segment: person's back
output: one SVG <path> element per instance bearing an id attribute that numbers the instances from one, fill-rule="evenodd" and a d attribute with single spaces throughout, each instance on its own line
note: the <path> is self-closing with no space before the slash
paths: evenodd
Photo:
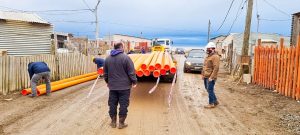
<path id="1" fill-rule="evenodd" d="M 33 63 L 29 63 L 28 67 L 29 75 L 30 73 L 30 78 L 32 78 L 33 74 L 36 74 L 44 72 L 50 72 L 50 70 L 46 63 L 44 62 L 31 62 Z"/>
<path id="2" fill-rule="evenodd" d="M 104 70 L 105 72 L 105 78 L 108 84 L 108 86 L 110 89 L 111 90 L 118 90 L 131 89 L 131 87 L 133 83 L 136 83 L 136 77 L 134 69 L 131 68 L 134 67 L 132 60 L 125 54 L 120 50 L 112 50 L 111 55 L 106 58 Z"/>
<path id="3" fill-rule="evenodd" d="M 44 62 L 32 62 L 28 64 L 28 72 L 30 77 L 31 83 L 31 88 L 32 92 L 31 97 L 33 97 L 37 96 L 37 92 L 36 87 L 40 79 L 44 79 L 46 83 L 46 93 L 49 97 L 51 91 L 50 78 L 50 69 L 46 63 Z"/>
<path id="4" fill-rule="evenodd" d="M 123 51 L 123 43 L 119 43 L 115 45 L 115 50 L 112 50 L 110 56 L 107 57 L 105 61 L 104 68 L 104 78 L 109 88 L 109 102 L 108 100 L 109 108 L 109 114 L 112 120 L 110 124 L 112 128 L 116 127 L 117 112 L 117 108 L 118 104 L 120 104 L 119 115 L 119 128 L 123 128 L 128 126 L 124 122 L 127 116 L 128 108 L 129 104 L 130 90 L 133 87 L 131 86 L 136 87 L 137 81 L 133 62 L 132 61 Z"/>
<path id="5" fill-rule="evenodd" d="M 93 61 L 97 66 L 97 69 L 101 68 L 102 67 L 103 67 L 105 60 L 101 58 L 94 58 Z"/>

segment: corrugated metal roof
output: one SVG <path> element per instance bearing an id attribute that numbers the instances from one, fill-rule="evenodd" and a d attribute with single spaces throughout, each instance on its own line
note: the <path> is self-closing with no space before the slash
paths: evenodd
<path id="1" fill-rule="evenodd" d="M 50 23 L 44 20 L 36 14 L 34 13 L 21 12 L 7 11 L 0 11 L 0 19 L 9 20 L 21 21 L 28 22 L 37 23 L 46 24 L 50 24 Z"/>

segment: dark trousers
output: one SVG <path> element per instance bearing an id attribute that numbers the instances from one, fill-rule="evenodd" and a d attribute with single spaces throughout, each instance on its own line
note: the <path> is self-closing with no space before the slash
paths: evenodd
<path id="1" fill-rule="evenodd" d="M 216 103 L 217 99 L 214 91 L 215 81 L 216 80 L 209 81 L 209 79 L 208 78 L 204 78 L 204 84 L 207 91 L 209 95 L 209 104 L 213 104 Z"/>
<path id="2" fill-rule="evenodd" d="M 110 90 L 109 93 L 109 98 L 108 102 L 109 108 L 109 115 L 112 117 L 117 115 L 117 108 L 118 104 L 120 104 L 119 111 L 119 116 L 121 116 L 122 117 L 127 115 L 129 103 L 130 94 L 130 90 Z"/>

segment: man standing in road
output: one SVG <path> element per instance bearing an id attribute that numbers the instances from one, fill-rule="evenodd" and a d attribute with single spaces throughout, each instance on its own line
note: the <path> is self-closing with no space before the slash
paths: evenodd
<path id="1" fill-rule="evenodd" d="M 219 103 L 216 97 L 214 90 L 215 83 L 217 79 L 217 75 L 219 70 L 220 58 L 216 51 L 215 50 L 216 46 L 215 43 L 211 42 L 209 42 L 206 47 L 206 49 L 207 57 L 205 58 L 204 65 L 203 69 L 202 76 L 204 80 L 204 84 L 209 96 L 209 104 L 203 107 L 208 108 L 212 108 L 216 107 Z"/>
<path id="2" fill-rule="evenodd" d="M 32 94 L 29 96 L 34 97 L 38 96 L 37 95 L 37 91 L 36 89 L 38 81 L 43 78 L 44 80 L 45 78 L 46 88 L 46 95 L 49 96 L 50 96 L 51 91 L 50 78 L 50 70 L 46 63 L 44 62 L 32 62 L 28 64 L 28 70 L 31 82 L 31 86 Z"/>
<path id="3" fill-rule="evenodd" d="M 124 55 L 123 45 L 122 43 L 118 43 L 114 45 L 114 50 L 112 50 L 110 56 L 107 57 L 105 61 L 104 68 L 104 78 L 109 88 L 109 97 L 108 101 L 109 109 L 109 114 L 111 118 L 111 121 L 110 125 L 112 128 L 116 128 L 117 114 L 117 108 L 118 104 L 120 104 L 119 113 L 119 124 L 118 128 L 121 129 L 127 127 L 127 124 L 125 124 L 125 120 L 127 116 L 128 109 L 127 109 L 129 105 L 130 91 L 132 87 L 136 88 L 137 84 L 137 80 L 135 72 L 134 65 L 131 59 L 125 54 Z"/>

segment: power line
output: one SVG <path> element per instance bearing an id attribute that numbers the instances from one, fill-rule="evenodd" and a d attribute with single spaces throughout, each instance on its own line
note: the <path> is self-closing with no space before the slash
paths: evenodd
<path id="1" fill-rule="evenodd" d="M 40 13 L 47 12 L 72 12 L 85 11 L 89 11 L 89 9 L 77 9 L 63 10 L 59 10 L 55 9 L 57 10 L 39 10 L 33 11 L 35 10 L 31 11 L 26 11 L 22 10 L 25 12 L 38 12 L 36 13 L 42 12 Z"/>
<path id="2" fill-rule="evenodd" d="M 88 23 L 92 24 L 96 22 L 90 21 L 72 21 L 58 20 L 54 20 L 56 21 L 51 21 L 49 22 L 63 23 Z"/>
<path id="3" fill-rule="evenodd" d="M 242 12 L 247 1 L 248 0 L 243 1 L 245 0 L 242 0 L 239 7 L 238 12 L 237 10 L 236 16 L 228 32 L 228 35 L 230 33 L 235 23 Z M 244 2 L 244 6 L 243 4 Z"/>
<path id="4" fill-rule="evenodd" d="M 68 9 L 59 10 L 61 9 L 46 10 L 23 10 L 11 8 L 10 7 L 0 6 L 2 8 L 8 9 L 13 11 L 26 12 L 42 13 L 51 12 L 72 12 L 85 11 L 89 11 L 89 9 L 72 9 L 66 10 Z"/>
<path id="5" fill-rule="evenodd" d="M 282 10 L 278 8 L 274 5 L 266 0 L 263 0 L 264 2 L 268 4 L 268 5 L 272 7 L 279 12 L 286 15 L 290 17 L 290 14 L 289 14 Z"/>
<path id="6" fill-rule="evenodd" d="M 85 0 L 82 0 L 88 9 L 92 12 L 95 10 L 91 9 Z"/>
<path id="7" fill-rule="evenodd" d="M 85 13 L 90 11 L 79 11 L 77 12 L 66 12 L 52 13 L 45 13 L 43 12 L 38 14 L 51 15 L 67 15 L 80 14 Z"/>
<path id="8" fill-rule="evenodd" d="M 267 19 L 263 18 L 259 20 L 266 21 L 276 22 L 285 21 L 291 21 L 291 19 Z"/>
<path id="9" fill-rule="evenodd" d="M 229 14 L 235 0 L 232 0 L 232 1 L 228 10 L 224 19 L 222 23 L 218 29 L 217 31 L 219 31 L 223 26 Z"/>

